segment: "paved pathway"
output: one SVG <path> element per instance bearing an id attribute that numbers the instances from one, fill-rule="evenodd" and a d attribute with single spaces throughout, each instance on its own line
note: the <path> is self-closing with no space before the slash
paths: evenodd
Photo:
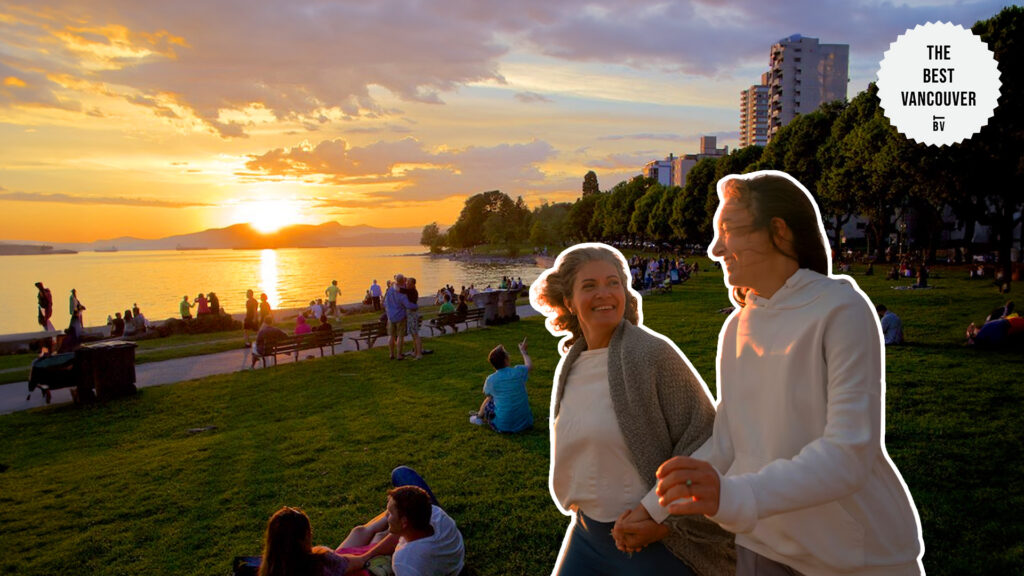
<path id="1" fill-rule="evenodd" d="M 248 349 L 239 349 L 219 353 L 146 363 L 136 365 L 136 386 L 140 388 L 174 383 L 219 374 L 232 373 L 248 368 L 250 361 L 250 353 Z M 43 396 L 37 389 L 27 401 L 28 387 L 27 381 L 0 385 L 0 415 L 46 405 Z M 52 390 L 51 404 L 68 403 L 72 401 L 70 388 Z M 335 347 L 337 354 L 357 350 L 354 342 L 346 337 L 343 344 Z M 516 310 L 521 318 L 538 314 L 530 305 L 519 305 Z M 429 330 L 424 326 L 421 330 L 421 336 L 425 339 L 430 338 Z M 286 363 L 290 361 L 281 355 L 278 362 Z M 358 336 L 358 331 L 353 331 L 346 336 Z"/>

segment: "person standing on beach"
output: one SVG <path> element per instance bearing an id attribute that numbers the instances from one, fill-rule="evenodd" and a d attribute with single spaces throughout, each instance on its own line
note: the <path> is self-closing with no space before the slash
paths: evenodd
<path id="1" fill-rule="evenodd" d="M 37 300 L 38 302 L 38 322 L 45 330 L 52 331 L 55 329 L 50 321 L 53 310 L 53 304 L 51 291 L 40 282 L 36 282 L 35 285 L 38 290 Z"/>
<path id="2" fill-rule="evenodd" d="M 337 280 L 333 280 L 331 284 L 327 287 L 325 291 L 328 301 L 329 312 L 331 316 L 337 316 L 337 299 L 341 292 L 341 291 L 337 284 Z"/>

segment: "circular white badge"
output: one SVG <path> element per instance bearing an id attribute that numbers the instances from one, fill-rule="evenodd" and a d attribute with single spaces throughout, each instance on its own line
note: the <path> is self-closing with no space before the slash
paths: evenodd
<path id="1" fill-rule="evenodd" d="M 997 62 L 985 43 L 970 31 L 958 25 L 938 22 L 920 25 L 900 36 L 885 54 L 878 75 L 878 97 L 885 114 L 893 125 L 908 138 L 928 145 L 949 145 L 968 139 L 986 124 L 996 108 L 1001 84 Z"/>

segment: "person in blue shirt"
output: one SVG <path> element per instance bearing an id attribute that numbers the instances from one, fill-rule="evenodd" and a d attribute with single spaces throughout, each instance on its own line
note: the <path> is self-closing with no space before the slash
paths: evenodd
<path id="1" fill-rule="evenodd" d="M 903 343 L 904 339 L 901 320 L 897 315 L 890 311 L 882 303 L 875 306 L 880 322 L 885 345 L 898 345 Z"/>
<path id="2" fill-rule="evenodd" d="M 534 423 L 526 389 L 526 382 L 533 364 L 527 352 L 527 342 L 525 338 L 518 346 L 524 362 L 522 365 L 510 366 L 510 357 L 502 345 L 498 345 L 490 353 L 488 359 L 495 370 L 485 381 L 483 391 L 485 398 L 478 411 L 470 419 L 471 423 L 479 425 L 487 424 L 496 431 L 504 433 L 515 433 L 531 428 Z"/>

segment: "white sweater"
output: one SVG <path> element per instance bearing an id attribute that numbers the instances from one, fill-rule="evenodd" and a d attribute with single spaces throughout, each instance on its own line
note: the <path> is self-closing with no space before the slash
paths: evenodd
<path id="1" fill-rule="evenodd" d="M 694 456 L 708 459 L 722 476 L 719 513 L 711 519 L 737 535 L 737 544 L 790 566 L 807 576 L 838 574 L 902 575 L 923 573 L 920 522 L 906 486 L 884 449 L 884 354 L 877 317 L 868 300 L 852 279 L 829 277 L 800 268 L 770 300 L 748 295 L 747 304 L 728 319 L 720 335 L 718 381 L 720 400 L 712 438 Z"/>

